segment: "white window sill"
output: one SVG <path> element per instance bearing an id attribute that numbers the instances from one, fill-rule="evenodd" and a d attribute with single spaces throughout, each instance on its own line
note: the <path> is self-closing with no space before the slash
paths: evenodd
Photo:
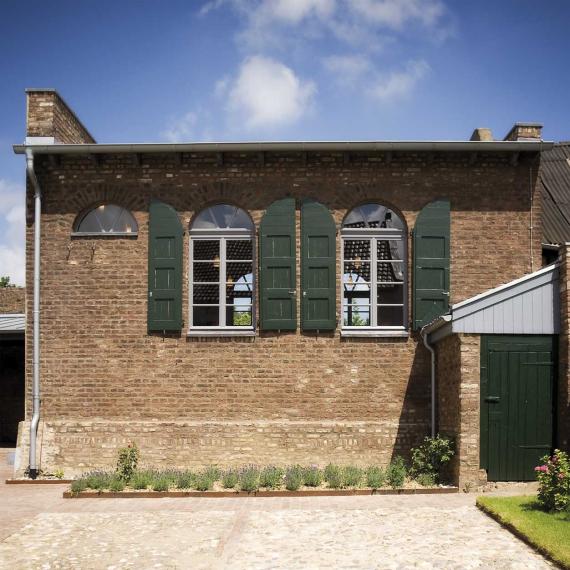
<path id="1" fill-rule="evenodd" d="M 341 337 L 352 338 L 409 338 L 409 331 L 396 329 L 392 330 L 388 329 L 363 329 L 359 330 L 355 329 L 341 329 L 340 334 Z"/>
<path id="2" fill-rule="evenodd" d="M 227 329 L 229 330 L 219 329 L 192 329 L 187 332 L 187 337 L 253 337 L 256 335 L 256 331 L 252 329 L 243 330 Z"/>

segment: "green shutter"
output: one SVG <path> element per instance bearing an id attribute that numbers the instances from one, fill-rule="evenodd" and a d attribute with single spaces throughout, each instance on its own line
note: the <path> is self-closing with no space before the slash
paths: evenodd
<path id="1" fill-rule="evenodd" d="M 164 203 L 152 200 L 149 210 L 149 242 L 148 281 L 148 331 L 179 331 L 182 327 L 182 267 L 183 229 L 176 211 L 170 206 Z"/>
<path id="2" fill-rule="evenodd" d="M 295 228 L 295 200 L 291 198 L 285 198 L 275 202 L 267 209 L 260 225 L 260 325 L 262 330 L 295 330 L 297 325 L 296 310 L 296 251 Z"/>
<path id="3" fill-rule="evenodd" d="M 303 330 L 334 330 L 336 325 L 336 229 L 334 221 L 328 209 L 323 205 L 315 201 L 307 199 L 303 201 L 301 212 L 301 254 L 302 258 L 301 271 L 302 292 L 301 305 L 301 324 Z"/>
<path id="4" fill-rule="evenodd" d="M 424 207 L 417 218 L 413 233 L 414 241 L 413 293 L 414 301 L 414 329 L 417 330 L 435 318 L 447 312 L 449 308 L 450 276 L 450 204 L 448 200 L 437 200 Z"/>

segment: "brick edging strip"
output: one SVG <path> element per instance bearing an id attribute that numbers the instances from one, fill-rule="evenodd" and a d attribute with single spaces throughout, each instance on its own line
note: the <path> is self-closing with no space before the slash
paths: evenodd
<path id="1" fill-rule="evenodd" d="M 570 570 L 570 566 L 567 566 L 559 561 L 555 560 L 547 550 L 535 543 L 515 526 L 511 523 L 503 520 L 501 516 L 476 500 L 476 507 L 491 518 L 501 526 L 510 532 L 523 542 L 528 546 L 545 558 L 559 568 L 563 570 Z"/>
<path id="2" fill-rule="evenodd" d="M 228 498 L 251 497 L 310 497 L 333 496 L 345 496 L 396 495 L 437 494 L 459 493 L 458 487 L 447 487 L 445 488 L 411 489 L 383 489 L 379 490 L 365 489 L 343 490 L 317 490 L 289 491 L 285 490 L 248 492 L 242 491 L 208 491 L 204 492 L 194 491 L 178 491 L 158 492 L 154 491 L 94 492 L 88 492 L 84 491 L 74 494 L 70 491 L 65 491 L 62 498 L 193 498 Z"/>
<path id="3" fill-rule="evenodd" d="M 71 479 L 16 479 L 6 479 L 4 484 L 11 485 L 35 485 L 58 484 L 70 484 L 74 481 Z"/>

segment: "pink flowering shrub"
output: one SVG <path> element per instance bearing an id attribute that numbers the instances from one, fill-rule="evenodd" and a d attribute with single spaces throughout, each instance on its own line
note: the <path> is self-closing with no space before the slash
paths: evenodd
<path id="1" fill-rule="evenodd" d="M 542 458 L 543 464 L 535 467 L 539 484 L 538 497 L 539 502 L 546 510 L 553 511 L 553 510 L 560 511 L 570 508 L 570 458 L 568 454 L 556 449 L 551 457 L 547 456 Z"/>

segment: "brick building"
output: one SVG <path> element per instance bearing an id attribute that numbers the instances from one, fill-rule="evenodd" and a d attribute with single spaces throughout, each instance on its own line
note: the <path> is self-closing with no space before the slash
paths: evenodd
<path id="1" fill-rule="evenodd" d="M 34 250 L 39 252 L 38 354 L 34 365 L 33 318 L 27 322 L 27 416 L 20 426 L 16 471 L 27 469 L 35 377 L 41 389 L 35 460 L 41 469 L 63 468 L 68 474 L 114 463 L 117 447 L 132 439 L 140 445 L 146 463 L 177 466 L 256 463 L 386 463 L 396 454 L 405 454 L 441 423 L 443 400 L 432 418 L 431 357 L 421 335 L 422 328 L 457 303 L 541 268 L 540 194 L 537 185 L 542 143 L 539 125 L 517 124 L 503 141 L 493 141 L 485 129 L 476 130 L 470 142 L 383 142 L 98 144 L 54 90 L 28 90 L 26 144 L 14 147 L 28 158 L 27 283 L 34 284 Z M 485 477 L 475 459 L 456 471 L 457 480 L 481 482 Z M 478 455 L 478 424 L 471 421 L 469 452 L 461 450 L 456 465 L 463 466 L 466 453 Z M 41 207 L 40 249 L 33 247 L 37 218 Z M 479 368 L 479 343 L 473 343 L 472 367 Z M 27 287 L 28 314 L 32 315 L 33 287 Z M 456 401 L 453 413 L 464 413 Z"/>

